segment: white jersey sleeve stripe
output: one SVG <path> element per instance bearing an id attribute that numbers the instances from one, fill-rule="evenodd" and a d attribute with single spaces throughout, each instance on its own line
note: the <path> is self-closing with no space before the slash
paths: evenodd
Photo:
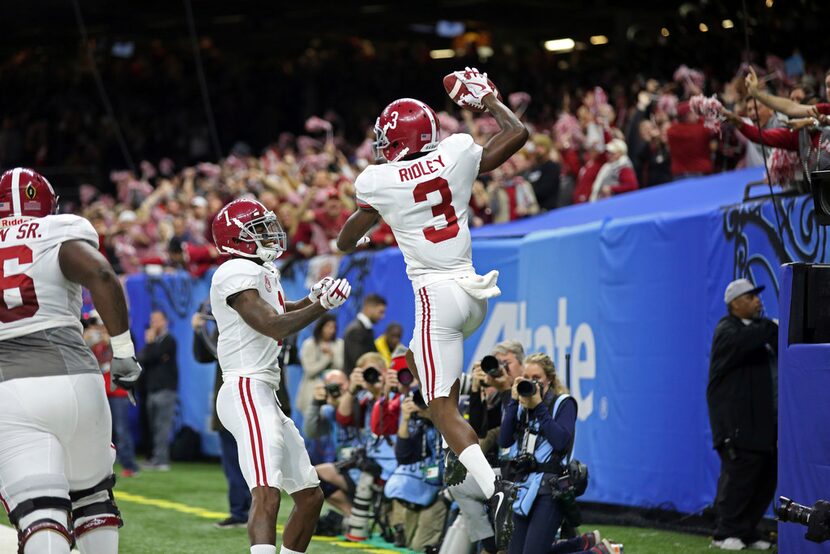
<path id="1" fill-rule="evenodd" d="M 18 167 L 13 170 L 12 181 L 12 196 L 13 210 L 14 216 L 19 217 L 21 214 L 21 205 L 19 185 L 20 185 L 20 175 L 23 169 Z"/>

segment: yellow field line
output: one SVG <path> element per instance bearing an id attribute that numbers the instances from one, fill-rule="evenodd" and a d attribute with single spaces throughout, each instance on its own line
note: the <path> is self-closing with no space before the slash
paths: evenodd
<path id="1" fill-rule="evenodd" d="M 223 512 L 217 512 L 173 501 L 147 497 L 132 493 L 116 490 L 115 495 L 118 501 L 122 501 L 165 509 L 212 520 L 223 519 L 228 515 Z M 399 554 L 399 551 L 357 543 L 342 541 L 335 537 L 321 537 L 313 536 L 311 542 L 329 543 L 343 548 L 358 549 L 375 554 Z M 277 524 L 277 531 L 281 534 L 283 530 L 283 525 Z"/>

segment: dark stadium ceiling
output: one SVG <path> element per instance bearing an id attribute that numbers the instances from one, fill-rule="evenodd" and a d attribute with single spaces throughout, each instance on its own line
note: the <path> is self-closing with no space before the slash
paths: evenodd
<path id="1" fill-rule="evenodd" d="M 325 0 L 308 2 L 191 0 L 198 34 L 219 40 L 241 50 L 255 50 L 265 44 L 291 49 L 303 49 L 311 38 L 359 37 L 376 41 L 417 39 L 439 47 L 449 41 L 433 32 L 436 21 L 444 20 L 463 22 L 466 30 L 487 30 L 506 41 L 538 41 L 561 37 L 583 40 L 596 33 L 632 39 L 639 33 L 651 36 L 663 26 L 694 31 L 702 21 L 719 30 L 722 19 L 734 20 L 736 32 L 742 32 L 741 0 L 695 0 L 682 2 L 654 0 L 627 2 L 607 0 L 427 0 L 408 2 L 381 0 L 354 2 Z M 182 0 L 144 0 L 132 2 L 106 0 L 4 1 L 0 18 L 17 23 L 5 26 L 0 38 L 2 53 L 23 47 L 69 45 L 79 37 L 72 3 L 79 2 L 90 37 L 123 40 L 169 39 L 187 36 L 186 9 Z M 746 0 L 752 24 L 763 31 L 755 34 L 765 38 L 775 29 L 797 38 L 807 25 L 830 16 L 830 3 L 826 0 Z"/>

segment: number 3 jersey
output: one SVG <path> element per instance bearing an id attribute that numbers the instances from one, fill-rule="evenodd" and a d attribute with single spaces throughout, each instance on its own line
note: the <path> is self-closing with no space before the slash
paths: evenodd
<path id="1" fill-rule="evenodd" d="M 392 229 L 407 265 L 407 274 L 416 290 L 434 282 L 473 275 L 471 240 L 468 222 L 469 203 L 473 184 L 479 172 L 482 149 L 468 134 L 454 134 L 440 142 L 436 150 L 418 158 L 367 167 L 355 181 L 357 203 L 359 207 L 374 208 Z"/>
<path id="2" fill-rule="evenodd" d="M 61 245 L 66 241 L 81 240 L 98 249 L 98 234 L 87 220 L 71 214 L 63 214 L 31 219 L 0 228 L 0 331 L 0 382 L 16 378 L 101 372 L 97 362 L 83 340 L 80 319 L 82 307 L 82 289 L 80 285 L 66 279 L 60 267 L 59 256 Z"/>
<path id="3" fill-rule="evenodd" d="M 282 349 L 282 343 L 260 333 L 248 325 L 237 311 L 227 304 L 228 298 L 246 290 L 254 290 L 280 314 L 285 313 L 285 300 L 279 277 L 279 272 L 272 263 L 259 264 L 251 260 L 242 258 L 234 258 L 225 262 L 217 269 L 212 278 L 210 293 L 211 308 L 216 321 L 219 334 L 217 353 L 224 381 L 231 377 L 248 377 L 266 382 L 275 389 L 279 387 L 280 379 L 279 355 Z"/>

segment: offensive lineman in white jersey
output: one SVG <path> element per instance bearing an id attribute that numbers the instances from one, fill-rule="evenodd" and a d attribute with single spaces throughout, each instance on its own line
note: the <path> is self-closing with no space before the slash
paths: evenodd
<path id="1" fill-rule="evenodd" d="M 286 250 L 286 236 L 273 213 L 256 200 L 238 199 L 225 206 L 211 224 L 217 249 L 233 257 L 218 268 L 212 279 L 210 295 L 212 309 L 218 328 L 218 360 L 223 372 L 223 383 L 217 396 L 217 411 L 222 424 L 233 434 L 238 446 L 240 467 L 252 494 L 248 530 L 252 554 L 276 554 L 276 521 L 282 489 L 292 496 L 295 506 L 284 528 L 281 554 L 303 553 L 310 542 L 324 499 L 316 472 L 311 463 L 302 438 L 291 420 L 283 414 L 275 396 L 281 379 L 278 358 L 284 339 L 307 326 L 326 312 L 343 304 L 352 290 L 347 280 L 323 279 L 314 286 L 307 298 L 293 303 L 285 299 L 276 267 L 271 263 Z"/>
<path id="2" fill-rule="evenodd" d="M 399 99 L 385 108 L 375 124 L 376 147 L 388 163 L 369 167 L 360 174 L 355 183 L 358 210 L 351 216 L 339 235 L 337 245 L 341 251 L 350 252 L 381 216 L 391 227 L 405 260 L 416 298 L 416 324 L 407 358 L 411 368 L 416 366 L 432 419 L 458 460 L 451 460 L 458 471 L 448 466 L 448 484 L 455 484 L 464 478 L 464 467 L 473 476 L 490 503 L 497 544 L 505 547 L 510 535 L 511 507 L 504 497 L 510 488 L 496 478 L 481 449 L 475 432 L 458 411 L 459 383 L 463 360 L 463 340 L 477 329 L 486 315 L 488 298 L 499 295 L 495 270 L 484 277 L 476 275 L 471 258 L 471 239 L 468 224 L 468 207 L 474 181 L 478 175 L 495 169 L 521 148 L 527 140 L 528 132 L 515 115 L 497 98 L 484 75 L 474 70 L 454 73 L 470 92 L 462 101 L 466 104 L 486 107 L 502 129 L 483 147 L 475 143 L 469 134 L 455 134 L 439 142 L 439 123 L 434 111 L 424 103 L 413 99 Z"/>
<path id="3" fill-rule="evenodd" d="M 98 363 L 83 339 L 80 319 L 82 304 L 81 287 L 87 287 L 110 335 L 114 359 L 110 368 L 113 383 L 131 390 L 140 373 L 128 326 L 128 314 L 123 289 L 109 262 L 98 252 L 98 235 L 87 220 L 70 214 L 55 215 L 58 200 L 48 180 L 30 169 L 17 168 L 0 175 L 0 370 L 0 500 L 18 531 L 19 553 L 68 553 L 75 542 L 83 554 L 115 554 L 118 550 L 118 528 L 123 524 L 112 496 L 114 452 L 111 442 L 111 416 Z"/>

